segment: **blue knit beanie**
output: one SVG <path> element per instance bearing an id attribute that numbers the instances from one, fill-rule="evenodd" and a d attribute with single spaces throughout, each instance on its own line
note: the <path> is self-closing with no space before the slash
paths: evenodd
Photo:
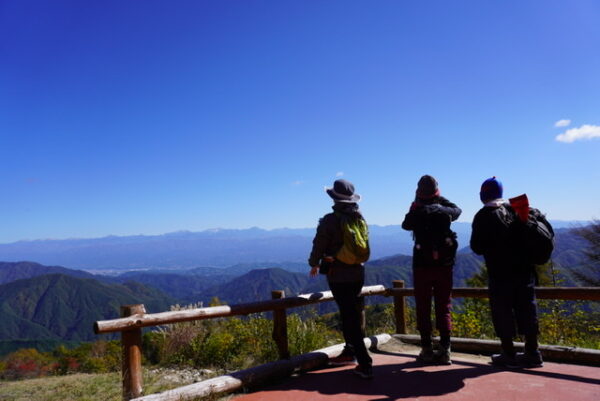
<path id="1" fill-rule="evenodd" d="M 503 186 L 501 182 L 494 177 L 488 179 L 484 181 L 481 187 L 480 194 L 480 198 L 482 202 L 486 203 L 485 202 L 503 197 Z"/>

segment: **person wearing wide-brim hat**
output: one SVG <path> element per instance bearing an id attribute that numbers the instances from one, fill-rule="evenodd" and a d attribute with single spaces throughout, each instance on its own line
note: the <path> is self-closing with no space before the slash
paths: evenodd
<path id="1" fill-rule="evenodd" d="M 421 337 L 421 345 L 422 349 L 417 359 L 422 363 L 451 364 L 450 351 L 450 336 L 452 325 L 450 309 L 451 305 L 451 294 L 453 283 L 453 268 L 457 247 L 456 234 L 450 230 L 451 222 L 457 219 L 461 214 L 461 210 L 458 206 L 441 196 L 437 181 L 433 176 L 423 175 L 418 182 L 415 199 L 402 224 L 403 229 L 412 231 L 415 243 L 413 249 L 413 280 L 415 291 L 415 297 L 417 321 L 417 328 Z M 434 353 L 432 343 L 432 332 L 431 313 L 432 295 L 435 302 L 435 315 L 436 327 L 440 334 L 440 342 L 439 347 Z"/>
<path id="2" fill-rule="evenodd" d="M 361 199 L 361 195 L 355 193 L 354 185 L 350 182 L 346 180 L 342 179 L 337 179 L 334 183 L 333 187 L 328 188 L 327 186 L 325 189 L 326 193 L 337 203 L 358 203 Z"/>
<path id="3" fill-rule="evenodd" d="M 342 330 L 346 345 L 341 355 L 329 361 L 335 364 L 346 364 L 358 362 L 358 365 L 353 372 L 365 379 L 373 378 L 372 367 L 372 360 L 364 344 L 364 329 L 363 325 L 364 313 L 364 300 L 360 295 L 364 282 L 364 263 L 347 264 L 335 258 L 343 245 L 342 219 L 364 219 L 358 207 L 361 196 L 355 192 L 354 184 L 344 179 L 337 179 L 332 187 L 325 189 L 326 193 L 334 200 L 333 212 L 327 214 L 320 219 L 308 262 L 311 267 L 310 275 L 313 277 L 320 273 L 326 275 L 330 289 L 339 308 L 342 325 Z"/>

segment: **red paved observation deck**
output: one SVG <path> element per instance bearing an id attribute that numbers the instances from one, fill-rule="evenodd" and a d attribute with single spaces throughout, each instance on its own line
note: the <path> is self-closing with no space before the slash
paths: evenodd
<path id="1" fill-rule="evenodd" d="M 581 366 L 546 362 L 542 368 L 513 370 L 497 368 L 488 364 L 489 358 L 463 354 L 453 355 L 453 366 L 423 366 L 415 361 L 415 351 L 403 350 L 399 352 L 384 352 L 372 354 L 374 361 L 374 380 L 363 380 L 352 373 L 353 366 L 327 368 L 291 377 L 279 384 L 266 387 L 256 392 L 235 397 L 235 401 L 278 400 L 294 401 L 345 400 L 357 401 L 362 400 L 381 401 L 396 400 L 439 400 L 482 401 L 500 400 L 505 401 L 519 400 L 544 401 L 600 401 L 600 367 Z"/>

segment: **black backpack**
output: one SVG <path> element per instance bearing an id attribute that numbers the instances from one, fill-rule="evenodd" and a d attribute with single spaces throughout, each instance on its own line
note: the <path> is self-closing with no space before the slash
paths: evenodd
<path id="1" fill-rule="evenodd" d="M 550 224 L 539 210 L 531 208 L 526 222 L 520 220 L 513 208 L 506 204 L 499 207 L 498 210 L 501 219 L 508 229 L 507 234 L 510 248 L 520 257 L 525 258 L 526 261 L 533 264 L 545 264 L 550 260 L 554 247 L 554 232 Z"/>
<path id="2" fill-rule="evenodd" d="M 455 261 L 456 252 L 458 247 L 457 236 L 450 228 L 451 218 L 448 214 L 441 211 L 433 205 L 427 205 L 419 209 L 419 228 L 414 230 L 415 245 L 413 255 L 413 263 L 415 267 L 444 266 L 452 266 Z"/>

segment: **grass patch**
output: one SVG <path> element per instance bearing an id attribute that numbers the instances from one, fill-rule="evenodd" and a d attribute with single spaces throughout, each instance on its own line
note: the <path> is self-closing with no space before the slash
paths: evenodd
<path id="1" fill-rule="evenodd" d="M 51 377 L 14 381 L 0 381 L 0 400 L 5 401 L 122 401 L 122 386 L 120 373 L 105 373 L 103 374 L 74 374 L 65 376 Z M 165 375 L 161 372 L 151 371 L 144 369 L 144 394 L 152 394 L 193 383 L 192 379 L 188 382 L 183 381 L 169 383 L 160 379 Z"/>

